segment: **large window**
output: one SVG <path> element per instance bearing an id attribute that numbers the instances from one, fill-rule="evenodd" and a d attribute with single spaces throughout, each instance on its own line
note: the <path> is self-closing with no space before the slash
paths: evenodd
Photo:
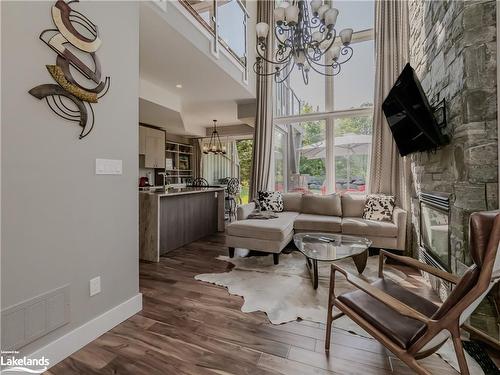
<path id="1" fill-rule="evenodd" d="M 240 197 L 243 204 L 248 203 L 249 199 L 249 188 L 251 176 L 251 171 L 253 148 L 253 139 L 246 139 L 244 140 L 238 140 L 236 144 L 238 155 L 240 171 L 240 180 L 241 188 Z"/>
<path id="2" fill-rule="evenodd" d="M 287 190 L 286 180 L 287 170 L 287 157 L 286 150 L 287 152 L 286 141 L 286 132 L 279 127 L 275 127 L 274 134 L 274 149 L 275 171 L 275 191 L 280 191 L 282 192 Z"/>
<path id="3" fill-rule="evenodd" d="M 325 121 L 309 121 L 291 125 L 295 133 L 295 142 L 292 144 L 300 146 L 295 148 L 293 157 L 296 165 L 295 170 L 291 170 L 290 176 L 290 191 L 312 192 L 322 194 L 326 193 L 326 163 L 325 142 L 326 132 Z"/>
<path id="4" fill-rule="evenodd" d="M 335 159 L 335 192 L 358 191 L 365 191 L 368 174 L 368 160 L 371 146 L 372 120 L 372 116 L 359 116 L 355 117 L 347 117 L 335 119 L 334 123 L 335 145 L 334 149 Z"/>
<path id="5" fill-rule="evenodd" d="M 354 32 L 351 46 L 354 51 L 353 57 L 343 66 L 340 74 L 334 77 L 327 77 L 312 71 L 309 76 L 309 84 L 305 85 L 299 71 L 293 71 L 284 83 L 276 85 L 275 96 L 275 125 L 274 148 L 276 189 L 284 191 L 300 191 L 324 194 L 332 192 L 365 191 L 369 173 L 369 159 L 371 148 L 372 120 L 375 70 L 373 30 L 374 14 L 374 1 L 335 1 L 333 6 L 339 9 L 337 31 L 347 27 L 353 28 Z"/>

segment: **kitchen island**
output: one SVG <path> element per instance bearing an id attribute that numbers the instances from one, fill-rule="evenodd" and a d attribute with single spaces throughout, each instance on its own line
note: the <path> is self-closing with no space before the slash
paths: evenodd
<path id="1" fill-rule="evenodd" d="M 185 187 L 187 188 L 173 188 L 158 192 L 139 191 L 139 257 L 143 260 L 159 262 L 159 257 L 170 251 L 218 231 L 224 232 L 224 188 L 220 187 L 198 188 Z"/>

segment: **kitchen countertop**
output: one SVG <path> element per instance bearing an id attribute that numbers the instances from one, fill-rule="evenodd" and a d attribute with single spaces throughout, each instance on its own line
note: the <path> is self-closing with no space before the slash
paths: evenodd
<path id="1" fill-rule="evenodd" d="M 151 195 L 160 197 L 169 196 L 173 196 L 191 194 L 201 193 L 208 192 L 214 192 L 226 190 L 222 187 L 186 187 L 184 188 L 169 188 L 167 192 L 141 191 L 138 193 Z"/>

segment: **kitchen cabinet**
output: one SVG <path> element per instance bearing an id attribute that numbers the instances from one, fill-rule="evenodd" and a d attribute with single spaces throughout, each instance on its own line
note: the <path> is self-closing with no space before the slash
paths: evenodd
<path id="1" fill-rule="evenodd" d="M 146 128 L 144 145 L 145 147 L 145 161 L 144 168 L 165 168 L 165 132 L 156 129 L 150 128 Z"/>

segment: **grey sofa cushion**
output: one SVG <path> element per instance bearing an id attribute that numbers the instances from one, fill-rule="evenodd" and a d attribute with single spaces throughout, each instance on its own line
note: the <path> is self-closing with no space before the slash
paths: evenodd
<path id="1" fill-rule="evenodd" d="M 306 214 L 300 214 L 295 220 L 294 225 L 294 229 L 304 231 L 319 231 L 332 232 L 341 233 L 341 217 L 333 216 L 322 215 Z"/>
<path id="2" fill-rule="evenodd" d="M 397 225 L 392 222 L 386 222 L 382 221 L 370 220 L 359 218 L 342 218 L 342 233 L 344 234 L 364 236 L 370 236 L 385 237 L 394 238 L 398 236 L 398 229 Z"/>
<path id="3" fill-rule="evenodd" d="M 338 216 L 342 216 L 342 210 L 340 196 L 337 194 L 324 195 L 310 194 L 304 194 L 302 197 L 302 206 L 301 213 L 321 215 Z"/>
<path id="4" fill-rule="evenodd" d="M 236 221 L 229 224 L 226 229 L 226 234 L 233 236 L 255 238 L 264 240 L 281 241 L 285 239 L 293 230 L 294 219 L 300 214 L 296 212 L 280 212 L 275 214 L 279 217 L 278 218 L 266 220 L 251 219 Z"/>
<path id="5" fill-rule="evenodd" d="M 342 201 L 342 212 L 344 217 L 357 217 L 359 218 L 363 216 L 367 195 L 366 194 L 347 193 L 343 194 L 341 199 Z"/>
<path id="6" fill-rule="evenodd" d="M 293 193 L 283 193 L 282 195 L 283 199 L 284 211 L 288 211 L 299 212 L 301 211 L 302 203 L 302 193 L 295 193 L 291 192 Z"/>

